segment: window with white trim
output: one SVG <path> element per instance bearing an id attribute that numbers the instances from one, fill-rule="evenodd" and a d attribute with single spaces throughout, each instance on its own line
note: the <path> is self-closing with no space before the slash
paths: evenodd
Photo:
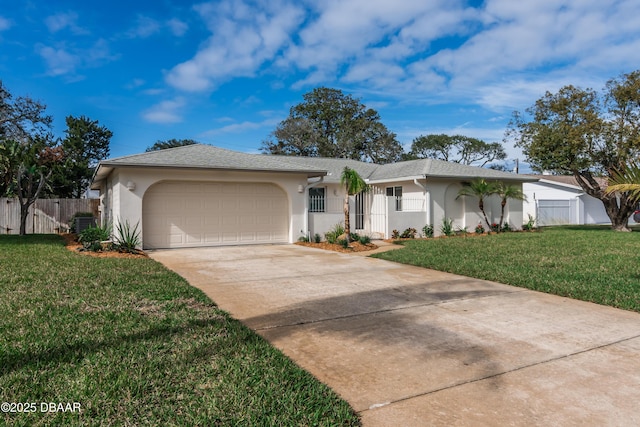
<path id="1" fill-rule="evenodd" d="M 309 212 L 325 212 L 325 194 L 326 192 L 324 187 L 314 187 L 309 189 Z"/>
<path id="2" fill-rule="evenodd" d="M 396 186 L 394 187 L 386 187 L 386 196 L 390 196 L 395 198 L 395 210 L 398 211 L 402 211 L 402 186 Z"/>

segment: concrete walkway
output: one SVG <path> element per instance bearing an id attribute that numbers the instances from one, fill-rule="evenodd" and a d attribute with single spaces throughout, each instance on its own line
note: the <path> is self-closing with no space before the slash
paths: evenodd
<path id="1" fill-rule="evenodd" d="M 201 289 L 223 309 L 252 328 L 347 400 L 361 414 L 364 426 L 487 425 L 623 426 L 640 425 L 640 314 L 479 280 L 380 260 L 289 245 L 185 249 L 152 251 L 150 256 L 186 278 L 193 285 Z"/>

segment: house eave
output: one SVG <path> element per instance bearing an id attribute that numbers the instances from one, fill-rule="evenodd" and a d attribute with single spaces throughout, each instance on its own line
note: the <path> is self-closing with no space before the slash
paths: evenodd
<path id="1" fill-rule="evenodd" d="M 268 173 L 291 174 L 302 174 L 309 178 L 326 176 L 328 172 L 322 170 L 312 171 L 301 169 L 280 169 L 258 168 L 236 168 L 224 167 L 177 165 L 147 165 L 136 163 L 125 163 L 101 162 L 96 169 L 92 180 L 91 189 L 99 189 L 99 186 L 113 170 L 118 168 L 131 169 L 157 169 L 188 170 L 236 172 L 253 173 Z"/>

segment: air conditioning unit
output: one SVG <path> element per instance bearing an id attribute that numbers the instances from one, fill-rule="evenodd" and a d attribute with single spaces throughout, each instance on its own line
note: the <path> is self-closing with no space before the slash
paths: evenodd
<path id="1" fill-rule="evenodd" d="M 87 228 L 96 226 L 96 221 L 94 217 L 76 217 L 75 220 L 75 230 L 78 234 Z"/>

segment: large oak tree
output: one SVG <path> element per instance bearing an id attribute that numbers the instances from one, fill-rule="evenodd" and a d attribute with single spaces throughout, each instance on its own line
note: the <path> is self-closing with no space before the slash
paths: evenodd
<path id="1" fill-rule="evenodd" d="M 262 143 L 262 151 L 269 154 L 328 157 L 333 158 L 346 158 L 382 164 L 394 162 L 400 159 L 403 151 L 394 133 L 390 132 L 382 122 L 378 113 L 362 104 L 359 100 L 336 89 L 321 87 L 303 95 L 303 102 L 291 108 L 289 116 L 279 124 L 269 138 Z"/>
<path id="2" fill-rule="evenodd" d="M 507 132 L 507 137 L 515 137 L 516 146 L 520 146 L 534 170 L 573 175 L 582 189 L 589 195 L 601 200 L 610 219 L 614 230 L 628 231 L 628 220 L 637 204 L 627 193 L 606 193 L 606 184 L 596 178 L 600 177 L 609 178 L 614 171 L 624 168 L 626 164 L 638 158 L 640 151 L 640 70 L 609 80 L 601 93 L 569 85 L 554 93 L 548 92 L 523 114 L 516 112 Z"/>
<path id="3" fill-rule="evenodd" d="M 431 158 L 468 165 L 476 165 L 482 167 L 493 161 L 506 159 L 506 153 L 502 145 L 498 142 L 488 143 L 479 139 L 461 135 L 431 134 L 426 136 L 422 135 L 415 138 L 412 143 L 410 152 L 405 157 L 406 160 L 424 158 Z"/>

